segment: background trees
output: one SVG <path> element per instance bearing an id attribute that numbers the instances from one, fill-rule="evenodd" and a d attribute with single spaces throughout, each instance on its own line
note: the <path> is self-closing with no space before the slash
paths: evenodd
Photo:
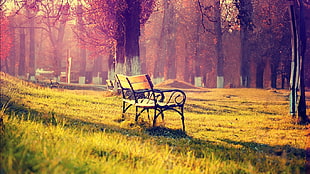
<path id="1" fill-rule="evenodd" d="M 90 0 L 68 1 L 64 0 L 50 1 L 22 0 L 13 6 L 8 4 L 16 1 L 6 1 L 1 9 L 7 9 L 6 15 L 9 16 L 9 28 L 12 35 L 12 48 L 8 58 L 6 71 L 14 74 L 15 69 L 19 71 L 19 75 L 34 75 L 34 69 L 41 68 L 53 70 L 57 76 L 66 70 L 66 63 L 68 56 L 72 57 L 72 71 L 82 77 L 77 81 L 89 83 L 95 83 L 92 77 L 102 78 L 97 83 L 101 83 L 104 79 L 113 77 L 114 71 L 130 74 L 147 73 L 153 77 L 155 82 L 171 79 L 179 79 L 199 86 L 210 87 L 231 87 L 288 88 L 291 49 L 288 4 L 282 1 L 261 0 L 241 1 L 215 0 L 210 1 L 168 0 L 147 1 L 141 0 L 116 0 L 108 1 Z M 72 28 L 78 37 L 74 37 Z M 310 80 L 306 80 L 304 84 L 308 84 Z M 310 53 L 306 50 L 305 57 Z"/>
<path id="2" fill-rule="evenodd" d="M 197 0 L 193 1 L 187 0 L 80 0 L 76 1 L 66 0 L 29 0 L 15 1 L 1 1 L 1 70 L 22 77 L 32 80 L 39 77 L 35 70 L 41 68 L 53 71 L 57 80 L 64 80 L 59 77 L 66 72 L 68 58 L 72 59 L 72 78 L 74 82 L 102 84 L 105 79 L 114 77 L 114 73 L 125 73 L 129 75 L 144 73 L 150 74 L 155 83 L 170 79 L 178 79 L 201 87 L 246 87 L 269 88 L 291 88 L 296 91 L 291 93 L 294 101 L 299 104 L 298 112 L 305 113 L 304 87 L 310 87 L 310 63 L 308 59 L 310 52 L 307 43 L 309 36 L 309 13 L 310 5 L 308 1 L 295 0 L 296 20 L 296 33 L 291 33 L 291 23 L 288 1 L 278 0 Z M 290 58 L 298 55 L 303 64 L 298 64 Z M 297 38 L 296 45 L 291 45 L 291 39 Z M 289 85 L 289 80 L 293 81 L 295 86 Z M 74 74 L 78 74 L 80 78 L 76 79 Z M 292 72 L 299 72 L 290 77 Z M 297 97 L 298 90 L 301 97 Z M 304 77 L 299 79 L 300 75 Z"/>
<path id="3" fill-rule="evenodd" d="M 79 20 L 79 31 L 77 34 L 79 38 L 81 45 L 91 50 L 96 54 L 111 54 L 111 59 L 115 53 L 114 61 L 109 61 L 110 63 L 114 63 L 114 65 L 109 65 L 112 71 L 122 72 L 128 74 L 137 74 L 141 73 L 140 67 L 139 52 L 140 52 L 139 47 L 140 25 L 142 25 L 146 22 L 150 15 L 154 6 L 154 1 L 140 0 L 114 0 L 110 1 L 88 0 L 83 12 L 83 18 Z"/>
<path id="4" fill-rule="evenodd" d="M 69 7 L 70 9 L 69 1 L 64 2 L 63 0 L 50 1 L 44 0 L 25 0 L 21 1 L 7 1 L 2 5 L 2 9 L 6 8 L 6 12 L 10 19 L 10 31 L 18 31 L 19 37 L 14 42 L 18 41 L 19 43 L 19 49 L 15 49 L 8 58 L 10 58 L 11 66 L 18 65 L 18 75 L 34 79 L 36 66 L 36 57 L 41 50 L 37 51 L 36 50 L 37 41 L 44 39 L 43 37 L 47 37 L 50 42 L 47 46 L 48 48 L 45 54 L 49 54 L 53 55 L 45 66 L 53 68 L 56 77 L 60 77 L 61 68 L 61 64 L 63 56 L 63 40 L 65 32 L 65 25 L 69 18 Z M 37 33 L 42 36 L 40 38 L 36 37 Z M 19 51 L 19 56 L 17 59 L 18 54 L 15 53 Z M 44 33 L 40 33 L 37 31 L 43 31 Z M 18 43 L 14 45 L 17 47 Z"/>

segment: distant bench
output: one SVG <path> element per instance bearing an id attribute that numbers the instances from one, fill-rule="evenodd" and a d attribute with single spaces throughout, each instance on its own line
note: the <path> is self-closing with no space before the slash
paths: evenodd
<path id="1" fill-rule="evenodd" d="M 112 91 L 113 91 L 114 87 L 114 84 L 112 80 L 106 80 L 107 88 L 107 90 Z"/>
<path id="2" fill-rule="evenodd" d="M 186 99 L 185 93 L 181 90 L 176 89 L 168 90 L 163 90 L 155 89 L 152 82 L 150 78 L 147 74 L 143 75 L 133 76 L 127 76 L 119 74 L 116 74 L 116 81 L 120 88 L 123 99 L 122 111 L 123 115 L 131 106 L 135 106 L 136 112 L 135 121 L 138 121 L 138 117 L 146 110 L 149 117 L 149 109 L 154 110 L 153 122 L 153 126 L 157 125 L 156 124 L 156 120 L 160 114 L 164 121 L 164 111 L 168 110 L 172 110 L 176 112 L 181 116 L 182 126 L 183 131 L 185 131 L 184 114 L 184 106 Z"/>

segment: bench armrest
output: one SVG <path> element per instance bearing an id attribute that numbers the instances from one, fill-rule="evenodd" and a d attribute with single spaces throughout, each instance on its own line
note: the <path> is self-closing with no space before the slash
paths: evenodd
<path id="1" fill-rule="evenodd" d="M 135 91 L 135 95 L 137 100 L 139 99 L 143 99 L 152 100 L 157 104 L 163 105 L 167 105 L 172 104 L 180 106 L 185 104 L 186 96 L 186 94 L 181 90 L 176 89 L 166 90 L 155 89 L 153 90 L 143 90 Z"/>
<path id="2" fill-rule="evenodd" d="M 156 93 L 161 93 L 161 97 L 158 101 L 165 105 L 172 104 L 178 105 L 180 106 L 185 104 L 186 98 L 186 93 L 185 95 L 184 91 L 178 89 L 164 90 L 158 90 L 157 88 Z"/>
<path id="3" fill-rule="evenodd" d="M 137 99 L 147 99 L 156 101 L 159 100 L 157 101 L 162 101 L 164 98 L 164 96 L 161 90 L 153 90 L 149 89 L 151 90 L 141 90 L 135 91 L 136 100 Z"/>

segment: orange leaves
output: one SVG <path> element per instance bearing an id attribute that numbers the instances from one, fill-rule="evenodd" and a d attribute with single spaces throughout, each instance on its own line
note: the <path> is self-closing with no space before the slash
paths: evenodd
<path id="1" fill-rule="evenodd" d="M 141 24 L 145 24 L 145 23 L 148 19 L 153 11 L 153 10 L 155 6 L 155 0 L 140 0 L 141 11 L 140 16 L 140 22 Z"/>

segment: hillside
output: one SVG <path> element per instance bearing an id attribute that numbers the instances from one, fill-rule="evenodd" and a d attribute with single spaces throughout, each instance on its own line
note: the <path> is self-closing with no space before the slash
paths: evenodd
<path id="1" fill-rule="evenodd" d="M 146 113 L 136 122 L 134 122 L 134 109 L 130 109 L 128 114 L 122 117 L 121 112 L 121 97 L 117 95 L 111 95 L 104 91 L 52 89 L 23 81 L 5 74 L 1 72 L 1 118 L 3 118 L 5 127 L 1 128 L 0 157 L 0 171 L 7 173 L 168 173 L 306 173 L 306 154 L 308 130 L 309 126 L 295 124 L 288 114 L 288 90 L 240 89 L 185 89 L 187 97 L 185 112 L 186 133 L 181 131 L 181 124 L 179 116 L 173 112 L 166 112 L 164 123 L 160 118 L 158 127 L 151 127 Z"/>
<path id="2" fill-rule="evenodd" d="M 171 79 L 167 80 L 155 85 L 155 88 L 174 88 L 189 89 L 201 89 L 197 87 L 196 87 L 193 85 L 186 82 L 175 79 Z"/>

